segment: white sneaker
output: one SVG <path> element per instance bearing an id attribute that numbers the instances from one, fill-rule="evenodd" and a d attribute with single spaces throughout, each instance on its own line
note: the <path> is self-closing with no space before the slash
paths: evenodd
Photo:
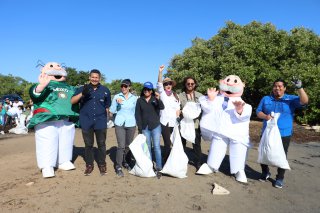
<path id="1" fill-rule="evenodd" d="M 66 162 L 65 162 L 59 165 L 58 168 L 62 170 L 68 171 L 69 170 L 74 170 L 75 168 L 74 164 L 69 161 L 68 161 Z"/>
<path id="2" fill-rule="evenodd" d="M 4 131 L 1 131 L 0 134 L 4 135 L 5 134 Z"/>
<path id="3" fill-rule="evenodd" d="M 53 167 L 46 167 L 48 168 L 43 168 L 42 171 L 43 178 L 47 178 L 54 177 L 55 176 Z"/>
<path id="4" fill-rule="evenodd" d="M 237 172 L 235 176 L 237 181 L 244 183 L 247 183 L 247 180 L 246 175 L 244 171 L 245 170 L 241 170 Z"/>

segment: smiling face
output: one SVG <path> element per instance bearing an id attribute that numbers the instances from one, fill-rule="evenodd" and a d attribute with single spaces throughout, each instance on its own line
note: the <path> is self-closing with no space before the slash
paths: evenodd
<path id="1" fill-rule="evenodd" d="M 235 75 L 229 75 L 224 79 L 219 81 L 219 83 L 220 93 L 227 97 L 241 97 L 243 93 L 243 90 L 245 85 L 239 77 Z"/>
<path id="2" fill-rule="evenodd" d="M 129 86 L 126 84 L 121 84 L 121 91 L 124 95 L 128 94 L 128 93 L 130 90 L 130 86 Z"/>
<path id="3" fill-rule="evenodd" d="M 100 75 L 98 73 L 94 73 L 94 72 L 89 75 L 89 80 L 92 86 L 97 87 L 100 82 Z"/>
<path id="4" fill-rule="evenodd" d="M 273 89 L 272 90 L 273 94 L 276 99 L 280 99 L 284 94 L 286 90 L 286 88 L 283 82 L 279 81 L 277 83 L 276 81 L 273 85 Z"/>
<path id="5" fill-rule="evenodd" d="M 50 79 L 56 81 L 65 81 L 66 79 L 67 73 L 63 67 L 61 67 L 61 65 L 55 62 L 48 62 L 41 70 L 41 72 L 46 74 L 51 77 L 50 78 Z"/>

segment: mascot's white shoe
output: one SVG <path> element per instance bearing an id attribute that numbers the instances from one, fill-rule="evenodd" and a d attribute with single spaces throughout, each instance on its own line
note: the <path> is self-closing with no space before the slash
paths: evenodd
<path id="1" fill-rule="evenodd" d="M 239 171 L 235 174 L 236 180 L 243 183 L 247 183 L 247 178 L 245 173 L 244 170 L 241 170 Z"/>
<path id="2" fill-rule="evenodd" d="M 62 170 L 68 171 L 69 170 L 74 170 L 75 168 L 74 164 L 69 161 L 68 161 L 66 162 L 65 162 L 59 165 L 58 168 Z"/>
<path id="3" fill-rule="evenodd" d="M 43 168 L 42 170 L 42 174 L 44 178 L 48 178 L 53 177 L 55 176 L 53 167 L 46 167 L 48 168 Z"/>

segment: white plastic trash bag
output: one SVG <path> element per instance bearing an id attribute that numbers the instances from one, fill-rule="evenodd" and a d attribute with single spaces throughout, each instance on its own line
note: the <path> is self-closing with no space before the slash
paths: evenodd
<path id="1" fill-rule="evenodd" d="M 180 123 L 181 130 L 181 136 L 190 142 L 195 143 L 195 132 L 194 123 L 193 119 L 197 118 L 200 114 L 201 112 L 201 108 L 199 103 L 191 102 L 187 102 L 182 111 L 183 115 L 184 118 L 182 119 Z"/>
<path id="2" fill-rule="evenodd" d="M 17 126 L 9 130 L 9 133 L 18 134 L 28 134 L 28 128 L 26 127 L 24 122 L 25 122 L 26 115 L 25 117 L 25 115 L 21 115 L 20 118 L 20 120 L 16 118 L 16 120 L 15 118 Z"/>
<path id="3" fill-rule="evenodd" d="M 259 151 L 258 159 L 258 163 L 277 167 L 290 170 L 290 168 L 287 160 L 286 157 L 281 138 L 280 132 L 277 125 L 277 121 L 280 115 L 280 113 L 274 113 L 274 118 L 271 119 L 267 121 L 267 125 L 265 129 L 261 138 L 258 151 Z"/>
<path id="4" fill-rule="evenodd" d="M 161 173 L 170 175 L 171 176 L 179 178 L 187 178 L 188 159 L 187 155 L 185 153 L 183 148 L 179 131 L 179 126 L 175 125 L 173 132 L 171 136 L 171 141 L 173 142 L 173 146 L 171 150 L 170 154 L 161 172 Z"/>
<path id="5" fill-rule="evenodd" d="M 150 155 L 148 147 L 146 142 L 146 138 L 143 134 L 139 134 L 133 141 L 129 146 L 130 149 L 136 161 L 136 162 L 135 166 L 128 172 L 131 174 L 142 177 L 156 177 L 155 173 L 153 169 L 153 164 L 150 158 Z"/>

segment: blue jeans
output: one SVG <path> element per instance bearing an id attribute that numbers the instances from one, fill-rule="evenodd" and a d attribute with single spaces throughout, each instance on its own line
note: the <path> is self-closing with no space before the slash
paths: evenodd
<path id="1" fill-rule="evenodd" d="M 148 148 L 149 148 L 150 156 L 152 156 L 151 147 L 152 147 L 151 140 L 152 139 L 154 151 L 155 153 L 156 162 L 156 166 L 157 170 L 161 170 L 162 168 L 162 161 L 160 143 L 161 129 L 161 125 L 158 125 L 157 127 L 151 130 L 148 129 L 148 125 L 143 131 L 142 129 L 142 133 L 146 136 Z"/>

